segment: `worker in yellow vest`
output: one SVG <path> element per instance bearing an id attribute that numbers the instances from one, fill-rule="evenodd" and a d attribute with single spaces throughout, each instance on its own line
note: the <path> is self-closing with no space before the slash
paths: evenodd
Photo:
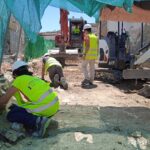
<path id="1" fill-rule="evenodd" d="M 44 81 L 44 76 L 47 72 L 49 75 L 49 77 L 51 81 L 51 86 L 54 86 L 52 87 L 57 88 L 59 86 L 66 90 L 68 89 L 68 83 L 67 83 L 63 73 L 62 65 L 54 58 L 49 56 L 49 53 L 48 53 L 44 54 L 44 55 L 42 59 L 42 68 L 41 77 Z"/>
<path id="2" fill-rule="evenodd" d="M 0 109 L 4 108 L 7 103 L 11 98 L 13 95 L 16 99 L 16 103 L 18 104 L 13 104 L 10 108 L 10 110 L 7 115 L 7 118 L 9 122 L 15 123 L 22 124 L 25 128 L 33 131 L 33 135 L 35 136 L 42 137 L 45 135 L 45 132 L 51 120 L 50 117 L 54 115 L 55 115 L 59 108 L 59 100 L 56 92 L 54 92 L 47 82 L 44 81 L 37 77 L 32 76 L 32 73 L 28 71 L 28 66 L 26 62 L 19 60 L 12 65 L 12 68 L 14 80 L 11 87 L 7 90 L 6 94 L 0 97 Z"/>
<path id="3" fill-rule="evenodd" d="M 85 24 L 83 28 L 84 35 L 83 46 L 83 57 L 82 66 L 82 70 L 84 74 L 84 80 L 83 80 L 81 85 L 84 87 L 84 86 L 88 86 L 93 85 L 94 78 L 95 74 L 95 61 L 98 57 L 98 45 L 99 45 L 98 41 L 98 37 L 94 34 L 92 32 L 92 26 L 89 24 Z M 89 70 L 88 68 L 89 66 Z"/>
<path id="4" fill-rule="evenodd" d="M 73 30 L 73 34 L 80 34 L 80 30 L 78 25 L 75 25 L 75 26 Z"/>

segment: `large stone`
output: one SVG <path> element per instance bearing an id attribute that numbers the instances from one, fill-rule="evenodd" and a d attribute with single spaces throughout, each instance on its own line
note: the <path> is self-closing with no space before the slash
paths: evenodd
<path id="1" fill-rule="evenodd" d="M 143 135 L 142 134 L 140 131 L 136 131 L 132 133 L 131 136 L 135 138 L 139 138 Z"/>
<path id="2" fill-rule="evenodd" d="M 0 131 L 0 136 L 1 140 L 3 140 L 5 142 L 12 144 L 16 144 L 18 140 L 20 140 L 24 138 L 25 138 L 25 134 L 20 132 L 15 131 L 11 129 L 6 129 L 8 130 L 4 130 Z"/>

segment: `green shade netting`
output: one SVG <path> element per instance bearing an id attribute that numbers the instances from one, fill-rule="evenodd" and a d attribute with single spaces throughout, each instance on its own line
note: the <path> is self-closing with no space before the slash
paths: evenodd
<path id="1" fill-rule="evenodd" d="M 29 39 L 30 39 L 34 42 L 36 41 L 37 33 L 40 31 L 41 27 L 41 18 L 46 8 L 49 4 L 51 0 L 0 0 L 0 65 L 2 61 L 3 51 L 5 36 L 7 28 L 9 22 L 10 14 L 12 14 L 20 24 L 24 30 Z"/>
<path id="2" fill-rule="evenodd" d="M 0 63 L 1 65 L 3 53 L 3 49 L 5 36 L 7 29 L 8 24 L 10 16 L 10 12 L 7 8 L 5 2 L 2 0 L 0 2 Z"/>
<path id="3" fill-rule="evenodd" d="M 20 24 L 24 30 L 27 36 L 32 42 L 36 42 L 37 33 L 40 31 L 41 27 L 41 17 L 42 17 L 45 10 L 48 5 L 54 6 L 59 8 L 63 8 L 67 10 L 85 13 L 90 16 L 94 16 L 95 18 L 99 18 L 99 11 L 104 7 L 107 5 L 117 6 L 118 7 L 122 7 L 126 10 L 130 12 L 133 4 L 134 0 L 0 0 L 0 43 L 0 58 L 2 61 L 3 47 L 4 39 L 6 31 L 10 16 L 10 12 L 13 15 Z"/>
<path id="4" fill-rule="evenodd" d="M 25 57 L 26 61 L 27 61 L 34 58 L 38 58 L 42 56 L 44 54 L 49 50 L 55 47 L 55 42 L 51 40 L 46 40 L 41 36 L 37 36 L 37 40 L 34 44 L 32 41 L 29 40 L 25 43 L 27 43 L 25 49 Z"/>
<path id="5" fill-rule="evenodd" d="M 40 31 L 41 27 L 41 18 L 43 15 L 44 11 L 49 4 L 51 0 L 0 0 L 5 2 L 7 6 L 8 10 L 10 10 L 13 15 L 20 24 L 24 30 L 30 40 L 31 39 L 34 43 L 36 40 L 36 34 Z"/>

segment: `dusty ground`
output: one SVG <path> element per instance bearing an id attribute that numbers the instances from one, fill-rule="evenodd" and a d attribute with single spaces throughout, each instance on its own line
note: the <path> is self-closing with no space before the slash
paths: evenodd
<path id="1" fill-rule="evenodd" d="M 141 96 L 136 93 L 135 87 L 132 81 L 125 81 L 118 84 L 113 85 L 108 82 L 98 81 L 94 81 L 95 87 L 91 89 L 84 89 L 80 87 L 80 84 L 83 79 L 82 74 L 80 70 L 80 61 L 76 62 L 71 62 L 71 65 L 66 66 L 64 69 L 64 73 L 66 77 L 69 84 L 69 89 L 65 91 L 59 88 L 54 90 L 56 90 L 60 98 L 61 107 L 60 110 L 54 118 L 54 119 L 58 121 L 58 128 L 56 129 L 50 128 L 48 131 L 47 138 L 41 139 L 36 139 L 28 136 L 23 140 L 18 141 L 17 145 L 9 145 L 3 142 L 0 143 L 0 149 L 3 150 L 10 149 L 15 150 L 19 149 L 28 150 L 40 149 L 47 150 L 49 149 L 54 150 L 118 150 L 150 150 L 150 99 Z M 32 65 L 37 76 L 40 72 L 40 64 L 37 59 Z M 4 119 L 4 115 L 0 119 L 0 129 L 8 126 L 8 122 Z M 126 92 L 130 90 L 132 92 Z M 48 80 L 48 76 L 46 79 Z"/>
<path id="2" fill-rule="evenodd" d="M 65 75 L 69 84 L 69 89 L 68 91 L 64 91 L 60 89 L 56 89 L 56 90 L 59 94 L 61 98 L 62 104 L 73 105 L 95 106 L 102 106 L 102 107 L 106 106 L 123 107 L 133 107 L 131 106 L 138 107 L 150 107 L 150 100 L 144 97 L 137 94 L 137 90 L 140 86 L 140 82 L 139 85 L 135 85 L 135 81 L 123 81 L 119 84 L 110 84 L 108 80 L 108 82 L 99 80 L 94 81 L 95 87 L 91 89 L 82 89 L 80 85 L 83 78 L 80 66 L 80 62 L 78 63 L 74 63 L 74 65 L 64 67 L 64 71 Z"/>

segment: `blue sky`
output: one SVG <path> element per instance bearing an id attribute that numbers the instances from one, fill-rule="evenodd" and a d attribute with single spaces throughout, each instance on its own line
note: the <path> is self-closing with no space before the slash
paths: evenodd
<path id="1" fill-rule="evenodd" d="M 49 31 L 59 30 L 60 29 L 59 18 L 60 20 L 60 15 L 59 8 L 51 7 L 53 6 L 48 6 L 45 11 L 41 21 L 42 23 L 42 28 L 40 32 L 44 32 Z M 88 17 L 87 15 L 80 13 L 71 12 L 70 11 L 69 16 L 68 18 L 72 18 L 73 15 L 75 18 L 79 18 L 82 17 L 89 23 L 94 23 L 95 21 L 96 20 L 92 17 Z"/>

